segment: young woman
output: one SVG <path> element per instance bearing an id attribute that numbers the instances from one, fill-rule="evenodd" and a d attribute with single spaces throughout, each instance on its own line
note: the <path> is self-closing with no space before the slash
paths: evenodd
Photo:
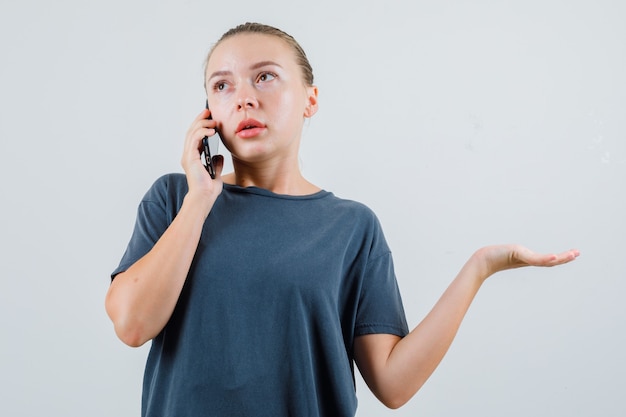
<path id="1" fill-rule="evenodd" d="M 410 399 L 434 371 L 450 345 L 471 302 L 484 280 L 495 272 L 528 265 L 555 266 L 576 259 L 578 251 L 568 251 L 558 255 L 540 255 L 518 245 L 485 246 L 473 254 L 429 314 L 409 333 L 395 277 L 390 251 L 375 215 L 364 205 L 339 198 L 306 180 L 299 170 L 298 153 L 304 120 L 316 114 L 318 93 L 306 55 L 294 39 L 278 29 L 260 24 L 245 24 L 228 31 L 212 49 L 206 61 L 205 84 L 210 111 L 204 109 L 191 124 L 186 137 L 182 159 L 184 174 L 169 174 L 159 178 L 141 201 L 134 233 L 112 281 L 105 305 L 120 340 L 133 347 L 152 341 L 145 371 L 142 416 L 354 416 L 356 409 L 353 362 L 372 391 L 388 407 L 397 408 Z M 233 158 L 234 173 L 222 174 L 223 158 L 214 156 L 216 175 L 213 180 L 200 160 L 201 140 L 218 132 Z"/>

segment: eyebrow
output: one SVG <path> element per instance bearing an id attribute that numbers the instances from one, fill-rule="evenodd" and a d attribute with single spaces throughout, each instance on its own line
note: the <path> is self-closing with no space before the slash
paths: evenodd
<path id="1" fill-rule="evenodd" d="M 282 66 L 277 63 L 273 61 L 268 60 L 266 61 L 262 61 L 254 64 L 249 68 L 252 69 L 258 69 L 267 66 L 276 66 L 280 68 L 282 68 Z"/>
<path id="2" fill-rule="evenodd" d="M 282 69 L 282 66 L 274 61 L 267 60 L 265 61 L 261 61 L 254 64 L 249 67 L 252 71 L 263 67 L 270 66 L 276 66 Z M 207 78 L 207 82 L 215 77 L 219 77 L 232 75 L 232 71 L 226 70 L 220 71 L 215 71 Z"/>

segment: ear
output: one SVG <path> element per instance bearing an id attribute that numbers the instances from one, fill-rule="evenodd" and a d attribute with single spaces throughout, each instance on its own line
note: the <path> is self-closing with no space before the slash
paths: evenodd
<path id="1" fill-rule="evenodd" d="M 304 118 L 309 118 L 313 116 L 317 112 L 318 108 L 318 88 L 315 86 L 306 87 L 307 91 L 307 101 L 304 113 Z"/>

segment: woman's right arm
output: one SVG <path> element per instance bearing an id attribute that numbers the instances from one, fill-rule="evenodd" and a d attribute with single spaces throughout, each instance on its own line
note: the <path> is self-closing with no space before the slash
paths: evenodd
<path id="1" fill-rule="evenodd" d="M 114 325 L 115 331 L 119 338 L 129 346 L 137 347 L 152 339 L 164 328 L 174 309 L 184 284 L 199 241 L 204 222 L 222 189 L 221 173 L 224 160 L 220 157 L 215 158 L 216 167 L 216 180 L 211 179 L 200 159 L 198 151 L 203 137 L 214 133 L 215 121 L 205 120 L 209 113 L 205 110 L 196 119 L 187 133 L 182 160 L 182 164 L 186 174 L 189 189 L 175 218 L 150 251 L 126 270 L 115 277 L 106 295 L 105 308 Z"/>

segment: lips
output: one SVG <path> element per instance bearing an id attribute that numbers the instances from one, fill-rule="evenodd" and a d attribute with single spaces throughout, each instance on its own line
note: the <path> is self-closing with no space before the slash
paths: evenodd
<path id="1" fill-rule="evenodd" d="M 261 133 L 262 130 L 265 129 L 265 125 L 257 120 L 251 118 L 242 121 L 238 125 L 236 130 L 236 134 L 241 137 L 246 138 L 254 137 Z"/>

